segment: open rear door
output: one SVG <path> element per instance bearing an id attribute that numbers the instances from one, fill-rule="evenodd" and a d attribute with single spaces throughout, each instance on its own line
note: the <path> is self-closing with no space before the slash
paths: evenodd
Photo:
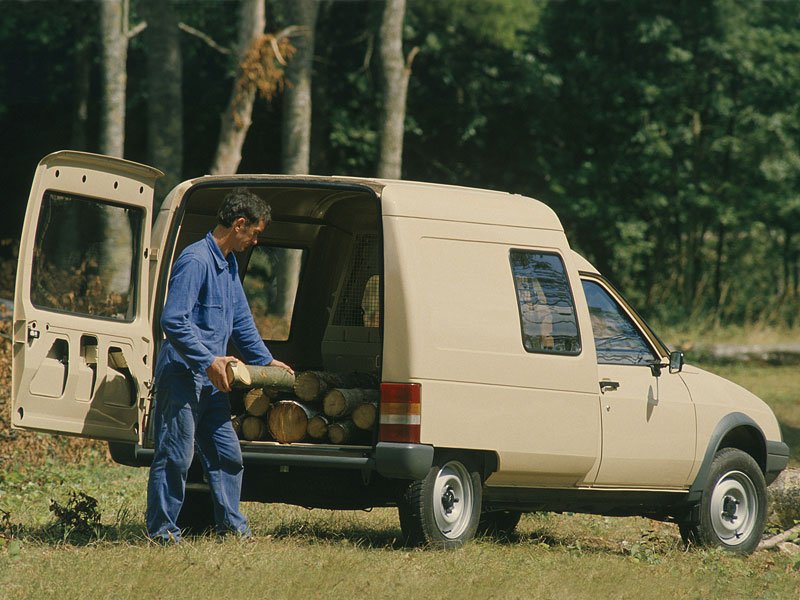
<path id="1" fill-rule="evenodd" d="M 13 326 L 12 424 L 19 428 L 119 441 L 139 441 L 140 413 L 144 408 L 152 375 L 152 329 L 148 316 L 148 269 L 154 181 L 163 174 L 155 168 L 119 159 L 65 150 L 45 157 L 37 167 L 28 203 L 19 251 Z"/>

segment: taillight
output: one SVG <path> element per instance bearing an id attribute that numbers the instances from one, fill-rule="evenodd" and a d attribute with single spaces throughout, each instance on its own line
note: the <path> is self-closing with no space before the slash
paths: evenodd
<path id="1" fill-rule="evenodd" d="M 420 439 L 421 415 L 421 385 L 416 383 L 382 383 L 380 401 L 380 420 L 379 437 L 380 441 L 415 443 L 419 443 Z"/>

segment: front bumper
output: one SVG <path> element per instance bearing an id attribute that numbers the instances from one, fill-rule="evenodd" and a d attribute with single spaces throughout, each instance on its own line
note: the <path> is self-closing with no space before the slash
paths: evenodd
<path id="1" fill-rule="evenodd" d="M 782 442 L 766 441 L 767 456 L 765 474 L 765 478 L 767 485 L 771 484 L 786 467 L 788 463 L 790 453 L 788 445 Z"/>

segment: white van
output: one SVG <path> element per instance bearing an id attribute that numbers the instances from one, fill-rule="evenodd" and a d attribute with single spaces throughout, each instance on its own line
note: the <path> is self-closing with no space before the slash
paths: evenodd
<path id="1" fill-rule="evenodd" d="M 685 540 L 742 553 L 753 551 L 763 533 L 767 486 L 787 464 L 789 453 L 773 413 L 760 399 L 733 383 L 683 363 L 683 354 L 670 351 L 602 275 L 570 249 L 557 215 L 541 202 L 516 195 L 444 185 L 339 177 L 243 175 L 201 177 L 178 184 L 154 215 L 153 186 L 160 172 L 143 164 L 65 150 L 44 157 L 35 173 L 21 242 L 16 287 L 13 342 L 13 425 L 19 428 L 108 440 L 113 458 L 124 465 L 147 466 L 153 452 L 149 428 L 154 361 L 163 338 L 158 326 L 171 266 L 182 249 L 211 230 L 221 198 L 233 187 L 246 186 L 271 204 L 273 219 L 256 248 L 237 258 L 254 317 L 272 353 L 298 370 L 369 373 L 380 380 L 379 427 L 361 444 L 242 442 L 245 470 L 242 499 L 329 508 L 398 507 L 402 530 L 409 543 L 458 546 L 481 531 L 510 532 L 523 512 L 545 510 L 645 516 L 677 523 Z M 199 465 L 191 470 L 182 522 L 190 526 L 211 518 L 207 488 Z"/>

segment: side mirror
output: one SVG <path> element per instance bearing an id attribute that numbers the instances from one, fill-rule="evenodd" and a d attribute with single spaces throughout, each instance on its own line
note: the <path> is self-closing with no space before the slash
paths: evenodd
<path id="1" fill-rule="evenodd" d="M 677 373 L 681 372 L 684 365 L 684 361 L 685 357 L 683 351 L 674 351 L 670 353 L 669 362 L 669 373 Z"/>

